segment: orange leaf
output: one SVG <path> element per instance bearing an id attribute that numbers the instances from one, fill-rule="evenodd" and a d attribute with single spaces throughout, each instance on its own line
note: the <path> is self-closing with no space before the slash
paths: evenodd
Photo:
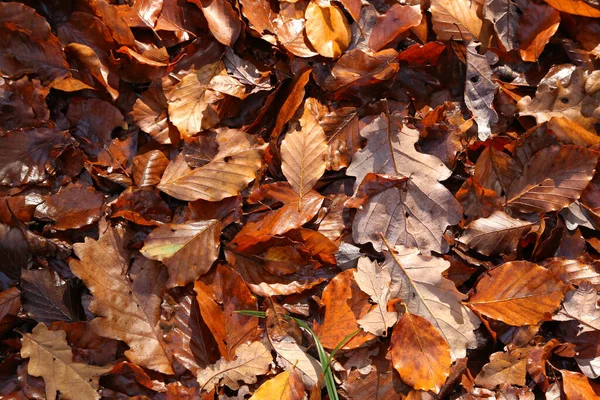
<path id="1" fill-rule="evenodd" d="M 563 12 L 571 14 L 579 15 L 596 18 L 600 17 L 600 9 L 596 8 L 588 4 L 587 4 L 585 0 L 544 0 L 549 4 L 557 10 Z"/>
<path id="2" fill-rule="evenodd" d="M 521 17 L 517 32 L 517 38 L 519 45 L 519 50 L 523 61 L 536 62 L 547 43 L 557 30 L 560 22 L 560 13 L 552 8 L 544 4 L 538 4 L 534 2 L 528 2 L 528 6 Z"/>
<path id="3" fill-rule="evenodd" d="M 340 57 L 345 49 L 347 49 L 350 43 L 352 35 L 348 22 L 342 11 L 334 5 L 322 7 L 314 1 L 311 1 L 307 8 L 305 13 L 306 25 L 306 35 L 319 54 L 325 57 L 336 58 Z"/>

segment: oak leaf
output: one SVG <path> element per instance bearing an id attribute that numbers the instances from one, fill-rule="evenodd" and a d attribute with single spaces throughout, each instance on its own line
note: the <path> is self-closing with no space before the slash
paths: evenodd
<path id="1" fill-rule="evenodd" d="M 449 374 L 451 364 L 450 347 L 439 331 L 426 319 L 420 316 L 405 312 L 393 329 L 389 353 L 394 367 L 398 372 L 403 381 L 417 390 L 430 390 L 437 394 L 440 390 Z"/>
<path id="2" fill-rule="evenodd" d="M 190 221 L 184 224 L 164 224 L 150 233 L 144 242 L 144 247 L 139 251 L 147 258 L 160 261 L 169 269 L 169 279 L 166 284 L 167 289 L 177 286 L 184 286 L 194 281 L 209 270 L 219 253 L 219 236 L 221 229 L 221 223 L 215 219 L 204 221 Z"/>
<path id="3" fill-rule="evenodd" d="M 247 384 L 256 383 L 258 375 L 262 375 L 268 372 L 272 361 L 272 357 L 269 350 L 260 341 L 255 341 L 251 343 L 242 343 L 235 352 L 236 357 L 233 361 L 228 361 L 223 358 L 216 363 L 199 372 L 197 378 L 201 390 L 210 390 L 213 386 L 218 384 L 222 381 L 223 384 L 234 390 L 238 389 L 241 381 Z"/>
<path id="4" fill-rule="evenodd" d="M 108 367 L 102 367 L 73 362 L 72 350 L 67 343 L 65 331 L 60 330 L 54 331 L 49 331 L 43 323 L 39 323 L 31 333 L 25 334 L 21 340 L 21 357 L 30 359 L 27 368 L 29 375 L 43 377 L 45 383 L 46 399 L 56 399 L 58 391 L 63 399 L 77 399 L 81 398 L 92 399 L 102 398 L 98 392 L 98 377 L 112 369 Z"/>
<path id="5" fill-rule="evenodd" d="M 550 272 L 545 268 L 533 263 L 525 261 L 515 261 L 506 263 L 492 270 L 480 279 L 475 288 L 475 294 L 470 297 L 468 305 L 473 310 L 493 319 L 501 321 L 507 324 L 516 326 L 527 325 L 534 325 L 541 321 L 550 319 L 551 314 L 560 306 L 566 286 Z"/>

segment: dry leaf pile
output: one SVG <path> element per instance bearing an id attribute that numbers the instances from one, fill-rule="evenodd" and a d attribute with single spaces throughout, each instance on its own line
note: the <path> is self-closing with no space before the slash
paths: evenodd
<path id="1" fill-rule="evenodd" d="M 0 399 L 317 399 L 324 398 L 365 399 L 600 399 L 600 61 L 600 3 L 595 0 L 237 0 L 31 0 L 0 3 Z M 341 346 L 327 365 L 317 350 L 331 353 Z M 237 311 L 265 312 L 265 319 Z"/>

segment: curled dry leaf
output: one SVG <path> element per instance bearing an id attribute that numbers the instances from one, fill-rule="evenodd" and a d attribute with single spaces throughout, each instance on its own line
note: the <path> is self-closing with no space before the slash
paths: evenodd
<path id="1" fill-rule="evenodd" d="M 304 398 L 305 394 L 305 388 L 297 371 L 292 369 L 291 371 L 284 371 L 261 385 L 250 399 L 251 400 L 300 400 Z"/>
<path id="2" fill-rule="evenodd" d="M 369 295 L 363 292 L 353 278 L 354 270 L 347 270 L 334 277 L 323 291 L 322 302 L 325 310 L 323 320 L 315 322 L 315 331 L 324 348 L 333 349 L 347 336 L 356 331 L 359 327 L 357 320 L 368 314 L 374 307 L 369 302 Z M 369 340 L 376 338 L 373 334 L 361 331 L 344 345 L 342 349 L 354 349 L 363 345 Z"/>
<path id="3" fill-rule="evenodd" d="M 594 175 L 599 153 L 587 149 L 569 145 L 558 146 L 554 145 L 543 149 L 531 156 L 523 168 L 522 175 L 512 182 L 507 191 L 507 200 L 505 205 L 510 208 L 514 208 L 522 212 L 543 212 L 560 210 L 577 200 Z"/>
<path id="4" fill-rule="evenodd" d="M 147 258 L 160 261 L 169 269 L 169 279 L 166 284 L 167 289 L 179 286 L 184 286 L 208 272 L 213 263 L 218 257 L 220 244 L 219 237 L 222 226 L 219 220 L 212 219 L 205 221 L 193 221 L 182 224 L 164 224 L 150 233 L 144 242 L 144 247 L 139 251 Z"/>
<path id="5" fill-rule="evenodd" d="M 398 372 L 403 381 L 417 390 L 430 390 L 437 394 L 440 390 L 449 375 L 451 366 L 450 347 L 439 331 L 426 319 L 420 316 L 405 312 L 393 329 L 389 353 L 394 367 Z"/>
<path id="6" fill-rule="evenodd" d="M 310 192 L 325 171 L 326 167 L 326 158 L 328 149 L 324 131 L 315 117 L 311 112 L 309 107 L 305 106 L 303 114 L 299 121 L 301 128 L 287 133 L 281 144 L 281 152 L 282 172 L 299 197 L 298 204 L 300 208 L 303 202 L 303 198 Z M 312 99 L 307 99 L 308 104 Z"/>
<path id="7" fill-rule="evenodd" d="M 207 164 L 194 170 L 187 166 L 183 152 L 168 165 L 159 184 L 158 189 L 178 199 L 190 201 L 199 200 L 218 201 L 228 197 L 236 196 L 249 183 L 254 180 L 258 171 L 262 164 L 262 155 L 266 145 L 262 145 L 252 136 L 234 129 L 219 128 L 216 139 L 219 146 L 219 150 L 215 157 Z"/>
<path id="8" fill-rule="evenodd" d="M 161 296 L 166 278 L 166 271 L 152 261 L 137 256 L 128 272 L 131 252 L 126 249 L 125 232 L 118 228 L 108 228 L 97 241 L 86 237 L 85 243 L 78 243 L 73 246 L 79 260 L 71 259 L 70 266 L 72 272 L 83 281 L 93 294 L 90 309 L 96 316 L 90 324 L 93 331 L 101 336 L 122 340 L 131 348 L 124 353 L 135 364 L 167 374 L 172 374 L 171 356 L 163 339 L 159 324 Z"/>
<path id="9" fill-rule="evenodd" d="M 197 378 L 201 391 L 211 391 L 213 387 L 221 382 L 230 388 L 235 390 L 240 387 L 240 381 L 248 384 L 257 382 L 257 375 L 262 375 L 268 372 L 272 361 L 272 357 L 269 350 L 260 341 L 255 341 L 251 343 L 242 343 L 237 349 L 235 354 L 236 358 L 230 362 L 223 358 L 215 364 L 210 366 L 203 370 L 199 371 Z"/>
<path id="10" fill-rule="evenodd" d="M 450 263 L 444 259 L 419 254 L 418 249 L 401 246 L 397 246 L 387 253 L 383 268 L 390 271 L 392 298 L 400 298 L 406 306 L 409 313 L 423 317 L 432 324 L 434 329 L 437 329 L 444 339 L 450 346 L 452 360 L 466 356 L 466 348 L 476 348 L 477 341 L 473 331 L 479 326 L 480 322 L 476 316 L 466 307 L 461 303 L 467 297 L 458 291 L 452 282 L 442 276 L 442 272 L 450 267 Z"/>
<path id="11" fill-rule="evenodd" d="M 526 380 L 526 370 L 528 358 L 528 352 L 523 349 L 518 349 L 508 352 L 499 352 L 495 353 L 490 356 L 490 362 L 485 365 L 476 377 L 475 384 L 492 390 L 500 385 L 505 384 L 521 386 L 525 386 Z"/>
<path id="12" fill-rule="evenodd" d="M 516 326 L 527 325 L 534 325 L 543 320 L 548 320 L 561 304 L 566 286 L 548 270 L 536 264 L 525 261 L 515 261 L 506 263 L 494 269 L 480 279 L 476 286 L 474 295 L 470 297 L 468 305 L 473 310 L 493 319 L 501 321 L 507 324 Z"/>
<path id="13" fill-rule="evenodd" d="M 473 249 L 487 256 L 502 254 L 509 254 L 515 251 L 519 240 L 537 224 L 536 222 L 529 222 L 516 219 L 501 211 L 496 211 L 488 218 L 479 218 L 468 225 L 466 229 L 458 240 Z"/>
<path id="14" fill-rule="evenodd" d="M 152 86 L 147 90 L 138 98 L 133 106 L 132 115 L 135 122 L 143 131 L 148 133 L 156 142 L 163 144 L 171 144 L 169 132 L 169 122 L 167 116 L 168 101 L 163 92 L 160 88 Z"/>
<path id="15" fill-rule="evenodd" d="M 347 20 L 344 14 L 336 5 L 332 4 L 322 6 L 318 1 L 311 0 L 306 9 L 305 14 L 306 24 L 305 28 L 308 39 L 320 55 L 331 58 L 339 58 L 349 45 L 351 40 L 351 31 Z"/>
<path id="16" fill-rule="evenodd" d="M 102 367 L 73 362 L 72 350 L 67 343 L 65 331 L 60 330 L 54 331 L 48 330 L 44 324 L 39 323 L 31 333 L 25 334 L 21 340 L 21 357 L 30 359 L 27 368 L 28 373 L 33 376 L 43 377 L 45 385 L 46 399 L 56 399 L 59 391 L 62 398 L 71 399 L 83 398 L 100 400 L 101 396 L 98 392 L 98 377 L 112 369 L 108 367 Z"/>

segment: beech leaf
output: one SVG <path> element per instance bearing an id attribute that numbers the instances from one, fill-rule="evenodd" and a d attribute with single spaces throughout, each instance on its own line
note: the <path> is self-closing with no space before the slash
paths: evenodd
<path id="1" fill-rule="evenodd" d="M 251 400 L 300 400 L 304 398 L 305 394 L 304 386 L 298 374 L 294 369 L 290 371 L 285 371 L 272 378 L 261 385 L 250 399 Z"/>
<path id="2" fill-rule="evenodd" d="M 327 57 L 334 58 L 338 58 L 342 53 L 349 46 L 351 38 L 351 33 L 349 24 L 343 12 L 336 6 L 332 4 L 325 6 L 321 6 L 317 1 L 311 0 L 306 9 L 305 15 L 306 23 L 306 34 L 309 40 L 320 55 Z"/>

